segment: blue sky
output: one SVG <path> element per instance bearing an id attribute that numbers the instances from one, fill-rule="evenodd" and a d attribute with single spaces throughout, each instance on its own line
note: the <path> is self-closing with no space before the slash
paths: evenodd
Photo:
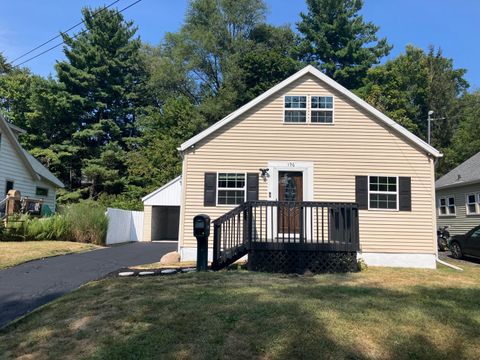
<path id="1" fill-rule="evenodd" d="M 480 88 L 480 48 L 478 40 L 480 33 L 480 0 L 464 0 L 453 2 L 449 0 L 366 0 L 362 13 L 366 20 L 372 21 L 380 27 L 379 35 L 387 38 L 394 47 L 389 57 L 394 57 L 404 51 L 406 44 L 412 44 L 425 49 L 431 44 L 442 48 L 445 56 L 453 58 L 456 67 L 462 67 L 468 70 L 466 77 L 474 90 Z M 0 51 L 11 60 L 68 28 L 80 20 L 80 9 L 84 6 L 98 7 L 110 3 L 114 0 L 0 0 Z M 139 28 L 138 33 L 142 40 L 154 44 L 158 44 L 165 32 L 178 30 L 183 21 L 188 0 L 144 0 L 124 12 L 125 17 L 134 21 Z M 293 25 L 299 20 L 298 13 L 306 9 L 305 0 L 266 0 L 269 8 L 267 19 L 269 23 L 279 25 L 287 23 Z M 55 61 L 62 58 L 61 47 L 27 63 L 33 72 L 43 75 L 53 74 Z M 122 0 L 116 6 L 121 9 L 135 0 Z"/>

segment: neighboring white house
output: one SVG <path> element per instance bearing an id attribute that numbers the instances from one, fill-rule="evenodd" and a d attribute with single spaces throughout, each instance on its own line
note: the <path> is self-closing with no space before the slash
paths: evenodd
<path id="1" fill-rule="evenodd" d="M 10 189 L 20 190 L 22 196 L 37 199 L 42 199 L 45 205 L 49 207 L 51 211 L 55 211 L 56 203 L 56 190 L 60 187 L 65 187 L 63 183 L 38 161 L 31 155 L 23 149 L 18 141 L 18 135 L 25 132 L 25 131 L 9 123 L 0 115 L 0 198 L 3 198 Z"/>

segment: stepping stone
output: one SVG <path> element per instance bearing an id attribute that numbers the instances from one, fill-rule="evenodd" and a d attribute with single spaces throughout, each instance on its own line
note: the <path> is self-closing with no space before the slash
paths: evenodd
<path id="1" fill-rule="evenodd" d="M 132 271 L 128 272 L 121 272 L 118 274 L 119 276 L 124 277 L 133 276 L 134 274 L 134 272 Z"/>
<path id="2" fill-rule="evenodd" d="M 161 273 L 161 274 L 166 275 L 178 273 L 177 272 L 175 269 L 164 269 L 166 270 L 162 270 Z"/>
<path id="3" fill-rule="evenodd" d="M 184 268 L 181 270 L 182 272 L 183 273 L 195 272 L 196 270 L 196 268 Z"/>
<path id="4" fill-rule="evenodd" d="M 143 272 L 139 272 L 139 276 L 150 276 L 155 274 L 155 272 L 153 271 L 141 271 Z"/>

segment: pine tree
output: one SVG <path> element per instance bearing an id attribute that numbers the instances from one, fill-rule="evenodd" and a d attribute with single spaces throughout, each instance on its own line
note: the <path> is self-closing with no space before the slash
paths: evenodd
<path id="1" fill-rule="evenodd" d="M 65 43 L 64 52 L 67 60 L 56 63 L 56 68 L 59 80 L 69 94 L 72 103 L 71 114 L 75 119 L 77 128 L 72 140 L 74 145 L 78 146 L 83 160 L 82 173 L 77 173 L 75 177 L 85 179 L 91 184 L 90 195 L 95 197 L 99 191 L 109 189 L 116 192 L 122 191 L 122 186 L 107 186 L 113 178 L 122 179 L 124 175 L 124 166 L 116 162 L 112 165 L 105 161 L 105 153 L 112 143 L 120 149 L 126 149 L 125 137 L 135 136 L 135 122 L 137 109 L 142 105 L 141 92 L 145 73 L 140 53 L 141 41 L 135 37 L 136 29 L 131 22 L 125 21 L 121 13 L 115 10 L 99 10 L 84 8 L 82 12 L 86 29 L 73 38 L 63 33 Z"/>
<path id="2" fill-rule="evenodd" d="M 299 14 L 303 20 L 296 25 L 303 38 L 298 49 L 300 58 L 304 61 L 312 63 L 331 77 L 349 89 L 355 89 L 360 86 L 367 72 L 374 64 L 378 64 L 382 57 L 388 55 L 392 47 L 387 42 L 385 38 L 378 40 L 377 33 L 379 28 L 370 22 L 365 22 L 363 18 L 359 13 L 363 5 L 363 0 L 307 0 L 308 12 Z"/>

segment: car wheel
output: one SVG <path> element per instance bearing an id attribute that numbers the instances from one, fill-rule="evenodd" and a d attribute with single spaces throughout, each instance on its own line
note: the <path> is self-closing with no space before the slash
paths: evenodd
<path id="1" fill-rule="evenodd" d="M 453 242 L 451 245 L 451 249 L 452 255 L 454 258 L 459 259 L 463 257 L 463 253 L 461 248 L 458 242 Z"/>

